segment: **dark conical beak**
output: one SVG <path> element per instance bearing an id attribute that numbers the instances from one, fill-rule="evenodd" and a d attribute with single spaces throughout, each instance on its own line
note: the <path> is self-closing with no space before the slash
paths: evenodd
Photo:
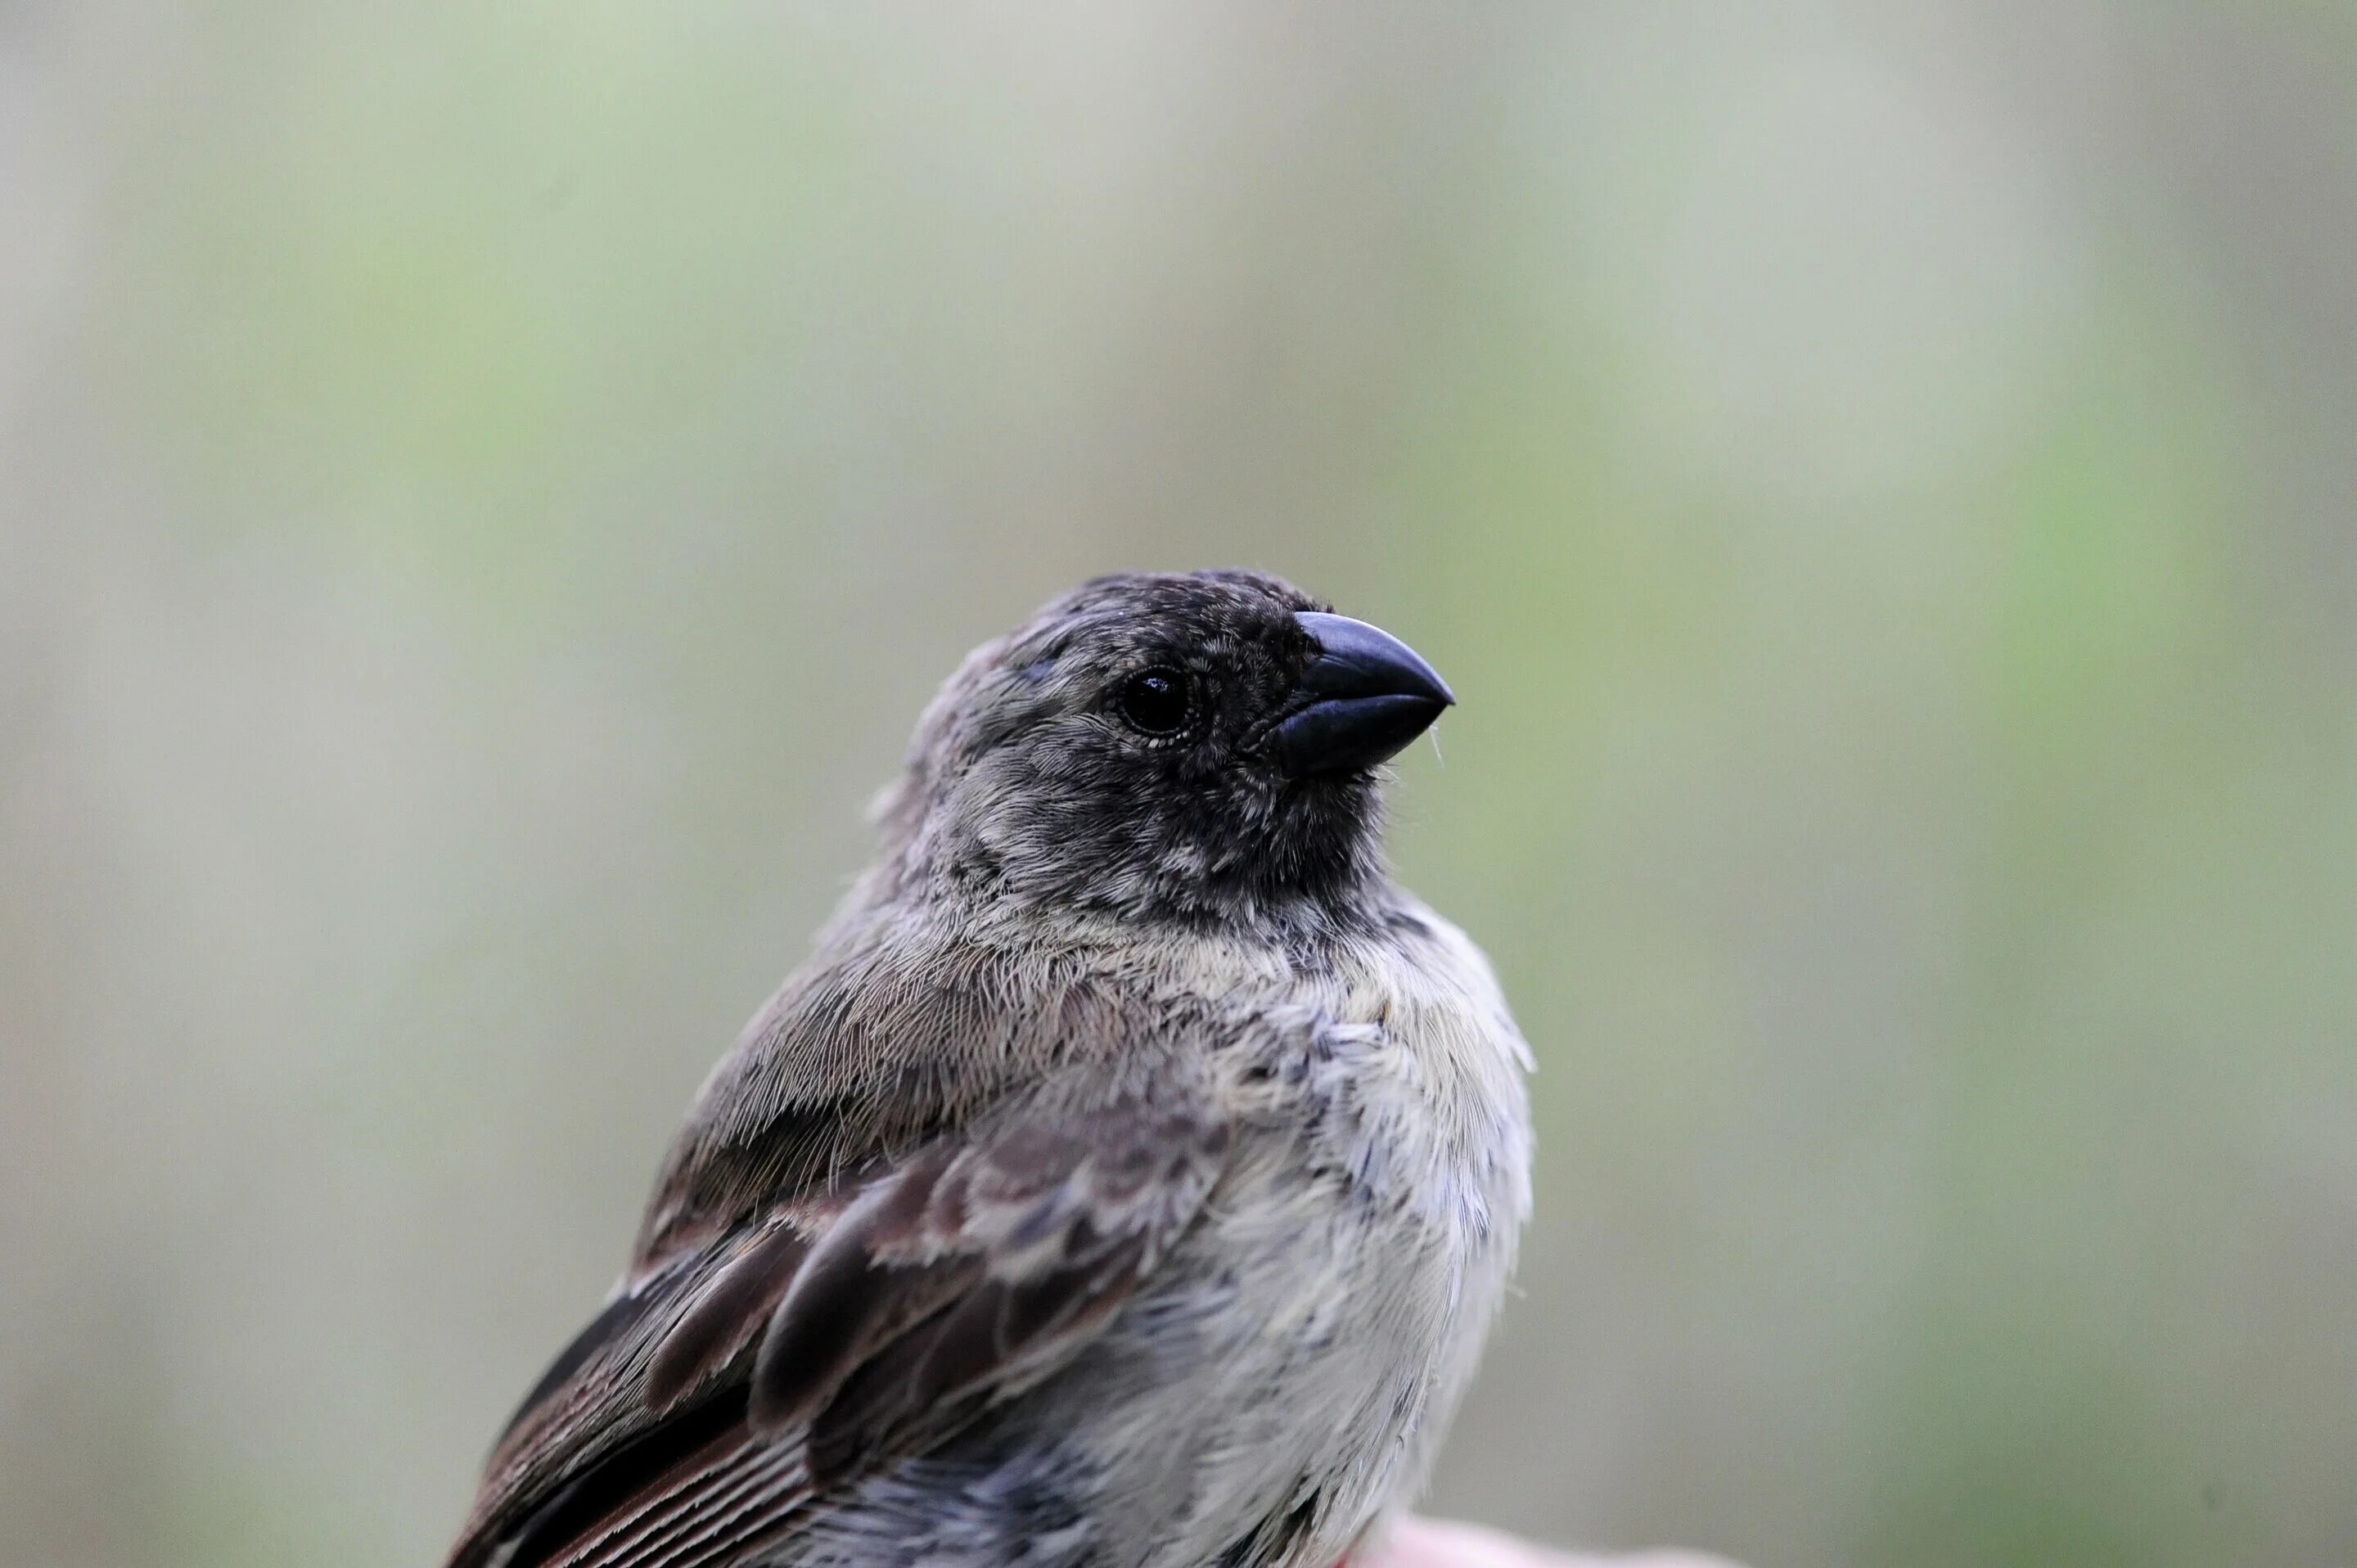
<path id="1" fill-rule="evenodd" d="M 1455 698 L 1438 674 L 1407 645 L 1370 624 L 1338 615 L 1303 611 L 1295 618 L 1320 650 L 1298 679 L 1292 711 L 1273 734 L 1272 755 L 1287 777 L 1369 768 L 1390 758 L 1426 729 Z"/>

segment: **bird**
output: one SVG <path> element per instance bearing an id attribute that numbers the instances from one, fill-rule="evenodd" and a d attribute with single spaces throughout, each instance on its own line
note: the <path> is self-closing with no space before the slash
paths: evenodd
<path id="1" fill-rule="evenodd" d="M 1481 951 L 1391 877 L 1379 842 L 1388 761 L 1456 702 L 1448 684 L 1405 642 L 1267 574 L 1213 570 L 1112 575 L 1085 583 L 967 656 L 921 715 L 901 768 L 872 811 L 879 847 L 797 968 L 711 1071 L 662 1165 L 627 1267 L 607 1302 L 526 1395 L 495 1444 L 447 1568 L 1329 1568 L 1369 1548 L 1423 1487 L 1506 1286 L 1530 1201 L 1529 1051 Z"/>

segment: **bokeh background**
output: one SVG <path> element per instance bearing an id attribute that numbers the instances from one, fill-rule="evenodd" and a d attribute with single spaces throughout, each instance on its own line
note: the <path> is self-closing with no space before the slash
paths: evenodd
<path id="1" fill-rule="evenodd" d="M 1624 0 L 1476 6 L 1238 3 L 922 6 L 574 0 L 24 0 L 0 9 L 0 1560 L 28 1568 L 371 1567 L 436 1563 L 503 1411 L 607 1286 L 674 1118 L 867 852 L 859 811 L 960 652 L 1081 576 L 1117 567 L 1249 564 L 1286 573 L 1425 650 L 1466 701 L 1403 766 L 1393 840 L 1402 875 L 1490 949 L 1540 1056 L 1541 1198 L 1518 1296 L 1446 1459 L 1434 1506 L 1586 1546 L 1684 1542 L 1770 1567 L 2350 1563 L 2357 1537 L 2357 10 L 2321 0 Z"/>

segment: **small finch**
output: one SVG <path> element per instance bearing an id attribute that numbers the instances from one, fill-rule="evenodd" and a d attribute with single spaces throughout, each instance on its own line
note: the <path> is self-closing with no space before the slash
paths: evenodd
<path id="1" fill-rule="evenodd" d="M 1455 700 L 1435 671 L 1401 641 L 1261 574 L 1209 572 L 1097 579 L 969 656 L 922 716 L 901 775 L 879 802 L 880 851 L 796 971 L 710 1075 L 661 1172 L 630 1265 L 607 1304 L 528 1394 L 496 1446 L 450 1568 L 1331 1568 L 1415 1498 L 1476 1360 L 1529 1206 L 1526 1050 L 1480 951 L 1389 878 L 1379 852 L 1381 768 Z"/>

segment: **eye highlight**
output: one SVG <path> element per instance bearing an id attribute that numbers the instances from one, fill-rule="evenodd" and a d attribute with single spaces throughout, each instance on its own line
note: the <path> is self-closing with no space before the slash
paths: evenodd
<path id="1" fill-rule="evenodd" d="M 1184 729 L 1193 713 L 1192 687 L 1184 673 L 1167 668 L 1154 668 L 1131 676 L 1121 687 L 1115 706 L 1126 725 L 1148 736 L 1168 736 Z"/>

